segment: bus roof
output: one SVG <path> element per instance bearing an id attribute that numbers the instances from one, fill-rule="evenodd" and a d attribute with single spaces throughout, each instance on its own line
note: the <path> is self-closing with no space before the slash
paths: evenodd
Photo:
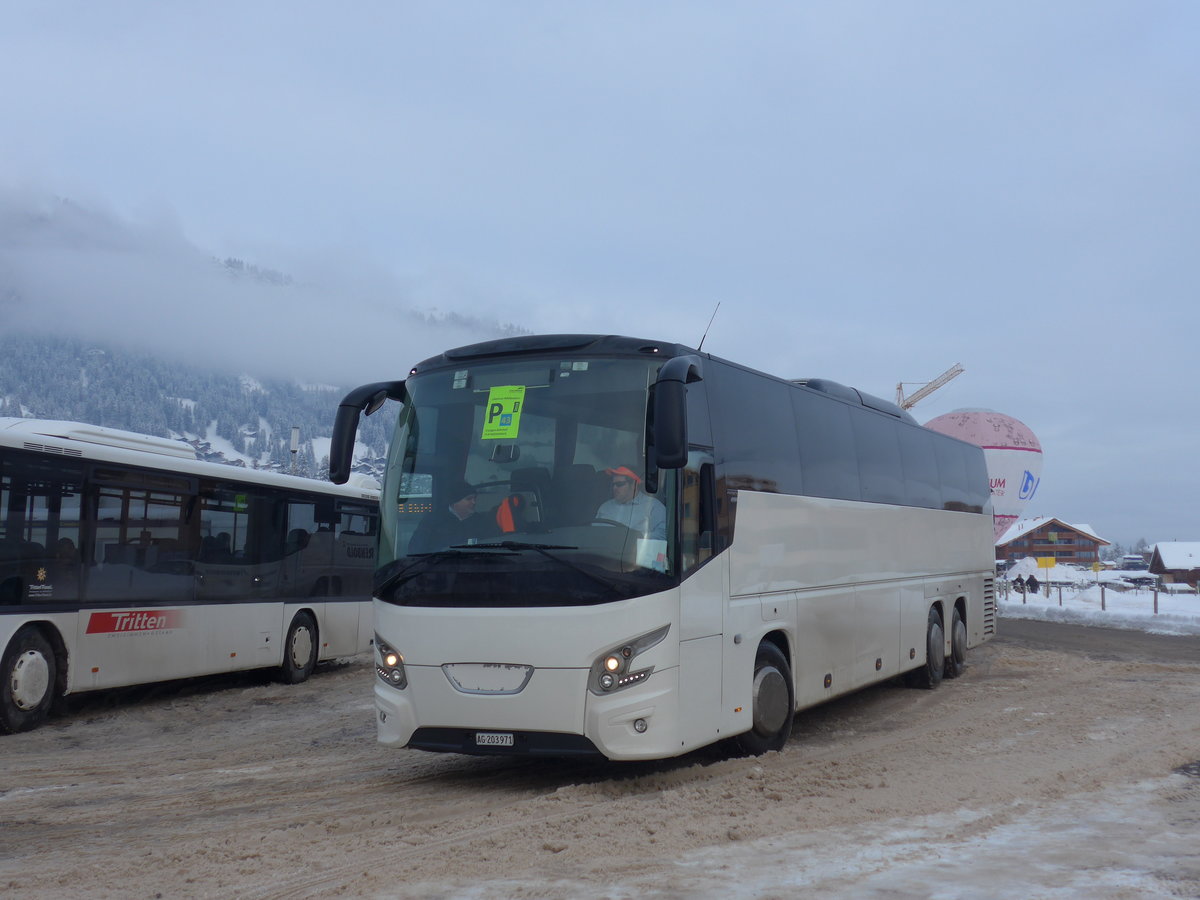
<path id="1" fill-rule="evenodd" d="M 891 402 L 827 379 L 785 379 L 676 343 L 616 335 L 576 334 L 552 334 L 548 335 L 521 335 L 487 341 L 452 349 L 418 363 L 411 371 L 410 375 L 461 365 L 471 360 L 504 358 L 527 354 L 561 353 L 629 357 L 638 355 L 657 356 L 665 360 L 679 356 L 692 355 L 732 365 L 759 376 L 807 387 L 856 405 L 868 407 L 912 424 L 918 424 L 911 414 Z"/>
<path id="2" fill-rule="evenodd" d="M 171 472 L 276 486 L 281 488 L 347 495 L 357 492 L 362 499 L 376 499 L 379 487 L 373 479 L 360 479 L 355 485 L 337 486 L 325 481 L 199 460 L 193 448 L 183 441 L 71 421 L 0 417 L 0 445 L 61 457 L 94 459 L 121 464 L 138 465 Z"/>
<path id="3" fill-rule="evenodd" d="M 74 444 L 93 444 L 109 447 L 127 449 L 185 459 L 197 460 L 194 448 L 182 441 L 71 421 L 16 418 L 0 418 L 0 431 L 6 434 L 48 437 Z"/>

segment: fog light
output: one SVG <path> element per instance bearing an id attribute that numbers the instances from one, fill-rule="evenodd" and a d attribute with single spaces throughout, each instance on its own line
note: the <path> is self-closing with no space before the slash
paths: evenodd
<path id="1" fill-rule="evenodd" d="M 394 684 L 400 684 L 404 679 L 404 675 L 402 671 L 398 669 L 393 669 L 389 674 L 389 680 Z"/>
<path id="2" fill-rule="evenodd" d="M 645 719 L 639 718 L 634 721 L 633 726 L 635 731 L 640 734 L 645 733 L 648 727 L 647 723 Z"/>
<path id="3" fill-rule="evenodd" d="M 599 684 L 603 689 L 608 690 L 612 688 L 615 682 L 613 675 L 608 673 L 604 673 L 599 678 Z"/>

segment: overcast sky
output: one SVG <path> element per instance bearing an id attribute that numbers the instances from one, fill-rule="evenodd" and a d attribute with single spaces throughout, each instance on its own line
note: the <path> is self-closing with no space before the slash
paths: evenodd
<path id="1" fill-rule="evenodd" d="M 1089 524 L 1110 541 L 1200 540 L 1197 266 L 1200 253 L 1200 5 L 1192 2 L 752 2 L 188 3 L 0 2 L 0 327 L 143 335 L 182 355 L 227 360 L 257 357 L 300 378 L 351 384 L 402 375 L 413 362 L 507 322 L 532 331 L 624 333 L 696 344 L 719 301 L 704 350 L 787 377 L 826 376 L 893 399 L 897 382 L 924 382 L 959 362 L 967 371 L 913 410 L 920 422 L 958 408 L 987 407 L 1020 418 L 1039 436 L 1046 454 L 1041 488 L 1026 511 Z M 291 275 L 292 285 L 271 287 L 226 278 L 206 260 L 231 257 Z M 472 320 L 452 326 L 415 324 L 406 311 L 453 312 Z"/>

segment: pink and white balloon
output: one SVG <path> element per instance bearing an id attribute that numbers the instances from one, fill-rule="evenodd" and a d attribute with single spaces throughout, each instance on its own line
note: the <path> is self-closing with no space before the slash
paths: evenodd
<path id="1" fill-rule="evenodd" d="M 1019 517 L 1022 510 L 1035 493 L 1040 482 L 1043 455 L 1040 443 L 1032 431 L 1016 418 L 992 410 L 972 409 L 954 411 L 935 418 L 925 425 L 929 429 L 958 438 L 983 448 L 990 484 L 993 507 L 995 540 L 999 539 Z"/>

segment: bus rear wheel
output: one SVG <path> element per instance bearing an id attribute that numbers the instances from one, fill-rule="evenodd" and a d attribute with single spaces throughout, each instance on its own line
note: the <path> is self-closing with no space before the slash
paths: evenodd
<path id="1" fill-rule="evenodd" d="M 965 670 L 965 660 L 967 640 L 967 629 L 957 606 L 952 613 L 951 634 L 951 654 L 945 659 L 944 677 L 952 679 L 959 677 Z"/>
<path id="2" fill-rule="evenodd" d="M 301 611 L 295 615 L 288 629 L 284 643 L 284 656 L 281 668 L 281 679 L 284 683 L 295 684 L 305 681 L 315 668 L 318 652 L 316 623 L 309 612 Z"/>
<path id="3" fill-rule="evenodd" d="M 10 734 L 33 729 L 46 719 L 53 700 L 56 675 L 56 662 L 53 647 L 36 627 L 26 626 L 18 631 L 5 650 L 0 667 L 2 686 L 0 693 L 0 733 Z"/>
<path id="4" fill-rule="evenodd" d="M 792 677 L 786 657 L 778 647 L 765 641 L 758 648 L 755 661 L 752 691 L 752 728 L 735 739 L 741 750 L 748 755 L 757 755 L 782 749 L 790 735 L 795 710 Z"/>
<path id="5" fill-rule="evenodd" d="M 936 607 L 931 607 L 928 614 L 927 625 L 926 660 L 924 665 L 906 676 L 909 684 L 916 687 L 934 690 L 942 680 L 946 666 L 945 639 L 941 615 Z"/>

